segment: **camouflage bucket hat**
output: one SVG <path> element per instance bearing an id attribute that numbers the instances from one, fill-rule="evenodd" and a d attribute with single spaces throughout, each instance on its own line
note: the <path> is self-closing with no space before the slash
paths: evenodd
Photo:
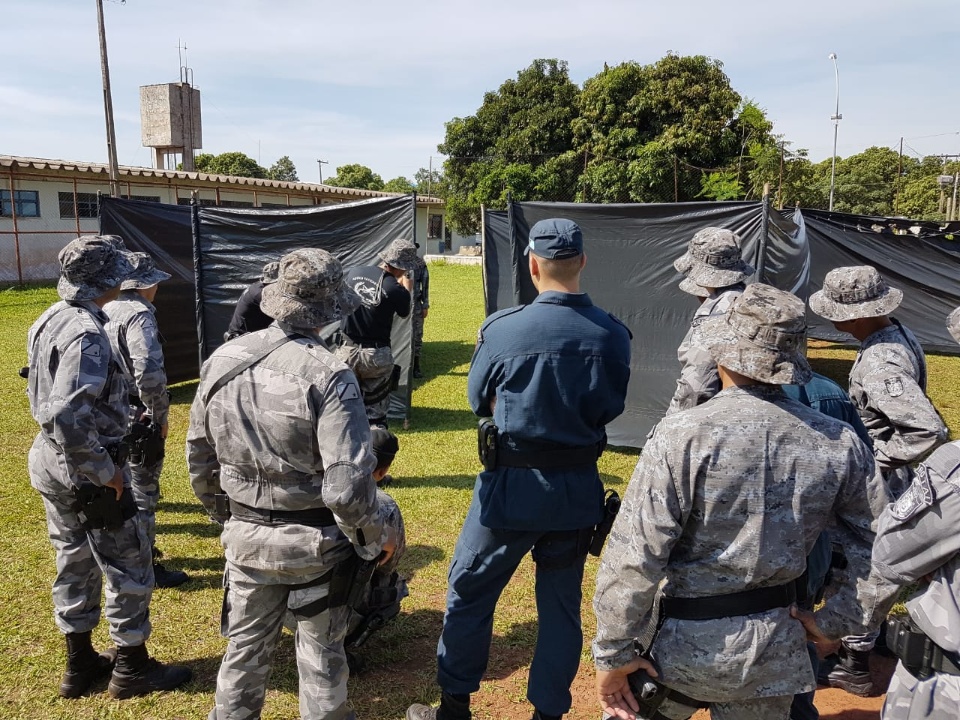
<path id="1" fill-rule="evenodd" d="M 383 251 L 378 255 L 381 261 L 393 267 L 403 270 L 412 271 L 416 269 L 418 264 L 416 247 L 411 241 L 401 238 L 395 240 Z"/>
<path id="2" fill-rule="evenodd" d="M 809 304 L 814 313 L 828 320 L 835 322 L 888 315 L 899 306 L 903 298 L 902 290 L 888 286 L 877 270 L 871 266 L 838 267 L 825 275 L 822 289 L 809 297 Z"/>
<path id="3" fill-rule="evenodd" d="M 811 379 L 812 371 L 804 355 L 806 339 L 805 307 L 802 301 L 792 294 L 762 283 L 756 283 L 748 286 L 741 296 L 735 300 L 727 314 L 707 320 L 699 326 L 698 331 L 717 364 L 742 375 L 765 383 L 804 385 Z"/>
<path id="4" fill-rule="evenodd" d="M 359 307 L 361 298 L 342 282 L 343 270 L 339 260 L 325 250 L 308 248 L 294 251 L 282 257 L 279 263 L 279 273 L 277 281 L 266 285 L 262 291 L 261 309 L 265 314 L 277 320 L 299 328 L 318 328 L 338 320 L 351 313 Z"/>
<path id="5" fill-rule="evenodd" d="M 67 244 L 58 255 L 60 266 L 60 276 L 57 288 L 59 296 L 65 301 L 81 301 L 94 299 L 120 285 L 133 271 L 133 254 L 126 249 L 121 237 L 109 236 L 81 236 Z"/>
<path id="6" fill-rule="evenodd" d="M 947 319 L 947 329 L 956 342 L 960 343 L 960 306 L 950 313 Z"/>
<path id="7" fill-rule="evenodd" d="M 171 275 L 157 268 L 153 258 L 146 253 L 132 252 L 133 272 L 121 285 L 121 290 L 136 290 L 149 288 L 163 281 L 170 279 Z"/>
<path id="8" fill-rule="evenodd" d="M 261 282 L 265 284 L 277 281 L 279 272 L 280 263 L 277 261 L 272 261 L 264 265 L 261 276 Z"/>
<path id="9" fill-rule="evenodd" d="M 697 232 L 690 241 L 687 252 L 674 262 L 674 267 L 692 281 L 700 286 L 708 288 L 720 288 L 743 282 L 755 272 L 754 268 L 742 259 L 739 236 L 729 230 L 713 227 L 707 227 Z"/>
<path id="10" fill-rule="evenodd" d="M 711 292 L 706 288 L 702 287 L 694 282 L 689 278 L 684 278 L 679 284 L 679 288 L 684 292 L 700 298 L 708 298 Z"/>

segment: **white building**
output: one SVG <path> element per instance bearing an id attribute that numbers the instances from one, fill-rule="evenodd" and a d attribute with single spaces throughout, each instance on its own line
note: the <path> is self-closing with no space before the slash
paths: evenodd
<path id="1" fill-rule="evenodd" d="M 99 228 L 98 193 L 109 195 L 108 166 L 100 164 L 0 155 L 0 282 L 24 283 L 55 279 L 59 271 L 56 255 L 64 245 L 79 234 L 96 234 Z M 203 173 L 121 166 L 119 170 L 120 192 L 124 198 L 172 204 L 188 205 L 195 194 L 198 204 L 226 207 L 294 207 L 331 204 L 396 194 L 310 183 L 212 175 Z M 444 204 L 440 198 L 417 196 L 416 237 L 421 253 L 436 253 L 442 244 L 448 252 L 451 248 L 445 243 Z"/>

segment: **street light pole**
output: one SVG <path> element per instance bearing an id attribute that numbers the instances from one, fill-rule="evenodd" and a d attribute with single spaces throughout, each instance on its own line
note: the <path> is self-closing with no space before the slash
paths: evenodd
<path id="1" fill-rule="evenodd" d="M 319 171 L 320 179 L 320 184 L 323 184 L 322 169 L 322 165 L 328 163 L 328 161 L 317 159 Z"/>
<path id="2" fill-rule="evenodd" d="M 836 105 L 835 112 L 831 119 L 834 123 L 833 159 L 832 159 L 829 199 L 829 211 L 833 212 L 834 200 L 835 176 L 837 153 L 837 142 L 839 121 L 843 118 L 839 110 L 839 76 L 836 53 L 830 53 L 828 58 L 833 61 L 835 71 L 836 87 Z"/>
<path id="3" fill-rule="evenodd" d="M 103 12 L 102 0 L 96 0 L 97 8 L 100 51 L 106 127 L 109 170 L 109 178 L 112 197 L 119 197 L 119 175 L 112 100 Z"/>

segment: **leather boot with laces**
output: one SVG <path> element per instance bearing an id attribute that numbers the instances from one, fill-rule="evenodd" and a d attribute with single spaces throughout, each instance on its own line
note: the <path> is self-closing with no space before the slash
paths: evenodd
<path id="1" fill-rule="evenodd" d="M 188 667 L 175 665 L 166 665 L 150 657 L 145 645 L 118 648 L 117 661 L 108 688 L 109 694 L 116 699 L 125 699 L 158 691 L 171 690 L 189 681 L 193 673 Z"/>
<path id="2" fill-rule="evenodd" d="M 843 645 L 839 652 L 840 660 L 828 676 L 830 687 L 839 688 L 860 697 L 870 697 L 876 694 L 873 685 L 869 665 L 870 650 L 854 650 Z"/>
<path id="3" fill-rule="evenodd" d="M 67 650 L 67 664 L 59 689 L 60 696 L 66 698 L 79 698 L 99 679 L 106 676 L 113 667 L 117 656 L 116 649 L 110 648 L 98 654 L 91 644 L 91 631 L 80 633 L 69 633 L 65 635 Z"/>

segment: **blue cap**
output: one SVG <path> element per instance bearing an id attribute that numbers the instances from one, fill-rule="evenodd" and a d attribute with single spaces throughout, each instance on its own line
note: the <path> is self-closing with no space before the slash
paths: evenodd
<path id="1" fill-rule="evenodd" d="M 550 259 L 564 259 L 578 256 L 583 254 L 583 245 L 582 232 L 577 224 L 569 220 L 561 218 L 555 218 L 538 221 L 530 231 L 529 242 L 524 254 L 531 252 L 539 257 Z"/>

